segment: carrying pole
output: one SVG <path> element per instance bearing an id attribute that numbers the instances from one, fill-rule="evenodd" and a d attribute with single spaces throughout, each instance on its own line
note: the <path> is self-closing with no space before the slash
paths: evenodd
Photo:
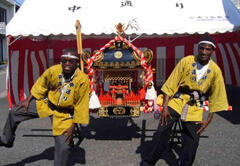
<path id="1" fill-rule="evenodd" d="M 80 68 L 83 73 L 84 71 L 83 61 L 82 57 L 83 55 L 82 46 L 82 38 L 81 29 L 81 25 L 79 20 L 77 20 L 75 25 L 76 29 L 77 46 L 78 53 L 80 56 Z"/>

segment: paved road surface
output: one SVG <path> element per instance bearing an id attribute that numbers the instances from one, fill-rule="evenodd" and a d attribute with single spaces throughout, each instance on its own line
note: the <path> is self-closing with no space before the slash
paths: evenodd
<path id="1" fill-rule="evenodd" d="M 4 68 L 3 70 L 0 64 L 0 98 L 4 96 L 6 93 L 6 71 Z"/>
<path id="2" fill-rule="evenodd" d="M 148 152 L 145 150 L 149 147 L 153 133 L 158 124 L 158 120 L 154 119 L 152 114 L 144 114 L 140 118 L 132 119 L 99 119 L 92 115 L 90 125 L 84 128 L 84 132 L 83 133 L 85 137 L 79 148 L 76 148 L 72 156 L 70 165 L 89 166 L 138 166 L 142 155 Z M 213 121 L 207 129 L 200 140 L 200 144 L 198 150 L 194 166 L 239 166 L 240 160 L 240 107 L 238 94 L 240 94 L 240 88 L 232 87 L 228 87 L 228 92 L 230 103 L 234 108 L 232 112 L 223 112 L 220 114 L 215 114 Z M 54 142 L 51 134 L 50 121 L 47 117 L 43 119 L 37 119 L 24 122 L 20 125 L 17 131 L 14 147 L 10 149 L 0 147 L 0 166 L 20 166 L 24 165 L 33 166 L 53 166 L 53 158 Z M 5 96 L 4 98 L 0 98 L 0 133 L 2 133 L 2 129 L 6 119 L 8 111 L 7 100 Z M 164 155 L 165 160 L 159 160 L 157 166 L 175 165 L 171 155 Z"/>

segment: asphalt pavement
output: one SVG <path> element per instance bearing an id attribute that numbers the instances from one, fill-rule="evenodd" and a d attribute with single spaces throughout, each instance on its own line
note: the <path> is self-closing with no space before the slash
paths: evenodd
<path id="1" fill-rule="evenodd" d="M 0 98 L 4 97 L 5 95 L 6 97 L 6 69 L 2 67 L 4 65 L 0 65 Z"/>
<path id="2" fill-rule="evenodd" d="M 71 156 L 71 160 L 68 165 L 91 166 L 138 166 L 141 160 L 141 156 L 147 153 L 150 146 L 152 137 L 158 125 L 158 120 L 154 119 L 152 114 L 143 114 L 138 118 L 113 118 L 101 119 L 92 113 L 90 125 L 83 127 L 82 131 L 84 138 L 79 147 L 75 148 Z M 240 160 L 240 106 L 239 101 L 240 87 L 227 86 L 228 92 L 229 103 L 233 106 L 233 110 L 229 112 L 223 112 L 215 114 L 212 122 L 200 138 L 200 142 L 195 161 L 193 166 L 239 166 Z M 32 166 L 53 166 L 53 160 L 54 142 L 51 133 L 51 124 L 49 118 L 28 120 L 20 124 L 16 133 L 16 139 L 13 148 L 6 148 L 0 147 L 0 166 L 21 166 L 25 165 Z M 174 151 L 165 154 L 161 160 L 155 166 L 165 166 L 170 165 L 175 166 L 178 155 L 179 145 L 174 145 Z M 2 129 L 6 120 L 8 112 L 8 105 L 7 98 L 4 96 L 0 98 L 0 133 L 2 133 Z M 204 113 L 205 119 L 208 113 Z"/>

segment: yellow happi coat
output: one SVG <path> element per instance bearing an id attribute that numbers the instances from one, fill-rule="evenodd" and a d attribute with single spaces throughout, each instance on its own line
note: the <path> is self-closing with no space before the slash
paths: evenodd
<path id="1" fill-rule="evenodd" d="M 195 56 L 191 55 L 190 56 L 184 57 L 177 65 L 161 89 L 163 92 L 171 97 L 178 91 L 179 87 L 188 86 L 190 90 L 196 90 L 201 91 L 205 94 L 209 89 L 209 108 L 210 112 L 216 112 L 228 109 L 229 105 L 228 104 L 225 86 L 221 70 L 216 63 L 211 60 L 209 61 L 209 65 L 207 70 L 199 81 L 197 81 L 196 76 L 197 65 Z M 198 100 L 197 103 L 192 105 L 189 105 L 187 115 L 185 121 L 201 121 L 202 119 L 203 110 L 199 107 L 201 106 Z M 171 98 L 169 102 L 169 106 L 175 110 L 181 115 L 184 105 L 190 100 L 190 96 L 186 94 L 182 94 L 179 98 Z"/>
<path id="2" fill-rule="evenodd" d="M 61 65 L 55 65 L 46 70 L 39 78 L 34 85 L 31 90 L 31 94 L 36 98 L 36 102 L 37 110 L 39 117 L 45 117 L 53 115 L 53 135 L 62 135 L 62 133 L 74 123 L 89 124 L 89 95 L 90 89 L 88 76 L 82 72 L 77 68 L 72 79 L 68 82 L 63 82 L 62 67 Z M 74 114 L 73 119 L 69 113 L 61 113 L 55 110 L 51 110 L 48 106 L 48 100 L 50 100 L 55 106 L 60 107 L 70 107 L 74 109 Z M 63 86 L 65 90 L 62 91 Z"/>

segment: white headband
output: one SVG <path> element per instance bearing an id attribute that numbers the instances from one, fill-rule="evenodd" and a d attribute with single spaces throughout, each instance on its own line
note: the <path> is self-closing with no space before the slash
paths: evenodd
<path id="1" fill-rule="evenodd" d="M 69 54 L 64 54 L 60 56 L 62 57 L 66 58 L 65 57 L 67 58 L 78 59 L 76 60 L 80 59 L 76 56 Z"/>
<path id="2" fill-rule="evenodd" d="M 215 49 L 216 47 L 216 46 L 213 42 L 209 41 L 200 41 L 198 44 L 198 45 L 203 44 L 209 44 L 213 46 Z"/>

